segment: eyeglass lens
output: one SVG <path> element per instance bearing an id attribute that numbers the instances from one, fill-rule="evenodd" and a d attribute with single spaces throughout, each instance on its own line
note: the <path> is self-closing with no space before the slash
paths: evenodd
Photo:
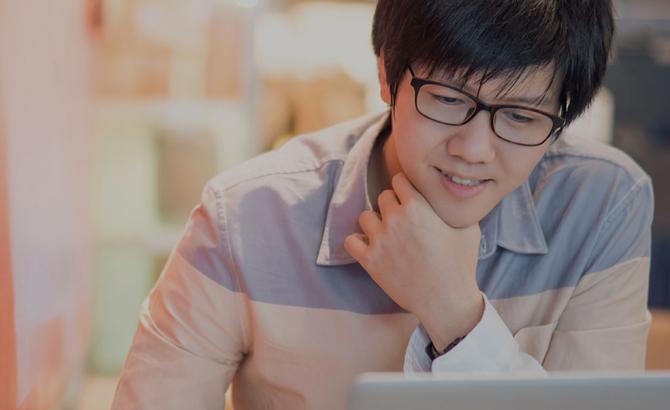
<path id="1" fill-rule="evenodd" d="M 417 107 L 420 113 L 438 122 L 453 125 L 460 125 L 466 122 L 477 106 L 476 102 L 466 95 L 454 89 L 434 84 L 424 84 L 420 89 L 417 98 Z M 522 144 L 537 144 L 543 142 L 549 135 L 553 128 L 553 122 L 551 118 L 539 112 L 517 108 L 499 108 L 495 113 L 493 121 L 494 132 L 506 140 Z"/>

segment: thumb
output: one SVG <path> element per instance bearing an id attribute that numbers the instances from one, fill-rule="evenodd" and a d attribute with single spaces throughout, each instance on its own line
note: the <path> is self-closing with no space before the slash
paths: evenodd
<path id="1" fill-rule="evenodd" d="M 368 247 L 369 243 L 367 236 L 361 233 L 355 233 L 346 237 L 343 244 L 346 251 L 356 260 L 360 262 Z"/>

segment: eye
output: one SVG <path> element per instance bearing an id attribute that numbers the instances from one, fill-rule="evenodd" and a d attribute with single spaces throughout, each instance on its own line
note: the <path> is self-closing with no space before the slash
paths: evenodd
<path id="1" fill-rule="evenodd" d="M 524 123 L 524 124 L 533 122 L 535 119 L 524 114 L 519 112 L 509 111 L 504 113 L 506 114 L 505 115 L 511 120 L 518 123 Z"/>
<path id="2" fill-rule="evenodd" d="M 439 102 L 445 105 L 456 106 L 466 104 L 466 101 L 463 100 L 459 98 L 457 98 L 445 96 L 440 95 L 432 94 L 433 98 Z"/>

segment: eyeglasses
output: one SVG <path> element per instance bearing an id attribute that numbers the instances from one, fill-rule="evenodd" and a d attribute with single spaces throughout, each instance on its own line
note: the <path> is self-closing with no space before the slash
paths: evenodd
<path id="1" fill-rule="evenodd" d="M 464 125 L 477 115 L 482 110 L 490 112 L 491 128 L 498 137 L 511 143 L 524 146 L 540 146 L 551 137 L 556 139 L 565 125 L 565 119 L 533 108 L 513 105 L 489 105 L 484 103 L 476 97 L 452 86 L 416 77 L 411 67 L 407 66 L 412 76 L 411 84 L 415 91 L 415 105 L 417 110 L 422 116 L 442 124 L 451 125 Z"/>

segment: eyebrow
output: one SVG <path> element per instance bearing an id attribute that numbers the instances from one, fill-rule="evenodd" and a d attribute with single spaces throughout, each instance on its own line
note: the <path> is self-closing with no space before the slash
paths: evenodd
<path id="1" fill-rule="evenodd" d="M 559 105 L 558 101 L 555 105 L 549 97 L 549 93 L 547 90 L 547 94 L 534 97 L 526 97 L 522 96 L 501 98 L 501 102 L 505 104 L 521 105 L 525 105 L 533 107 L 537 107 L 554 108 Z M 428 79 L 432 81 L 459 88 L 474 96 L 479 97 L 477 92 L 470 85 L 466 84 L 458 85 L 458 82 L 454 81 L 453 78 L 447 78 L 438 76 L 432 76 Z"/>
<path id="2" fill-rule="evenodd" d="M 519 97 L 503 98 L 503 101 L 508 102 L 515 104 L 531 105 L 532 106 L 552 108 L 554 107 L 554 105 L 547 96 L 540 96 L 536 97 Z"/>
<path id="3" fill-rule="evenodd" d="M 519 96 L 509 97 L 504 97 L 499 100 L 506 104 L 513 104 L 526 105 L 536 107 L 543 107 L 552 108 L 555 106 L 547 95 L 542 95 L 534 97 Z M 461 88 L 470 94 L 479 97 L 477 92 L 469 85 L 466 85 Z M 450 81 L 446 84 L 452 85 Z"/>

